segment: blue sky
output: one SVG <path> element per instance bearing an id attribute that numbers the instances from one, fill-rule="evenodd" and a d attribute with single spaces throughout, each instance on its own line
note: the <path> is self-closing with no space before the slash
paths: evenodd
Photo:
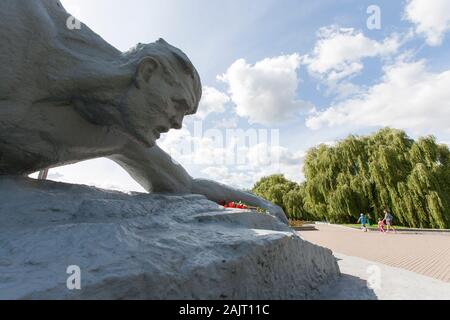
<path id="1" fill-rule="evenodd" d="M 266 0 L 171 0 L 167 1 L 143 0 L 61 0 L 66 9 L 117 48 L 124 52 L 139 42 L 150 43 L 161 37 L 184 51 L 190 58 L 200 73 L 205 92 L 199 115 L 187 118 L 183 130 L 170 132 L 157 143 L 184 165 L 193 176 L 210 178 L 240 187 L 249 187 L 259 178 L 270 173 L 284 173 L 293 180 L 302 181 L 302 158 L 309 147 L 322 143 L 331 143 L 350 134 L 367 134 L 385 126 L 403 129 L 414 138 L 433 133 L 439 142 L 450 143 L 450 95 L 447 89 L 450 85 L 449 37 L 450 23 L 450 0 L 371 1 L 351 0 L 332 1 Z M 129 190 L 142 190 L 122 169 L 107 160 L 101 159 L 53 170 L 49 178 L 54 180 L 91 184 L 106 188 Z M 220 132 L 225 135 L 226 127 L 257 132 L 258 139 L 275 129 L 279 135 L 278 143 L 250 143 L 238 152 L 247 158 L 242 163 L 221 161 L 225 154 L 231 153 L 230 141 L 219 143 L 210 137 Z M 380 8 L 381 28 L 369 30 L 367 9 L 371 4 Z M 271 161 L 261 160 L 262 155 L 276 155 L 276 167 Z M 207 134 L 196 135 L 193 128 L 200 123 Z M 192 143 L 193 150 L 180 150 L 180 146 Z"/>

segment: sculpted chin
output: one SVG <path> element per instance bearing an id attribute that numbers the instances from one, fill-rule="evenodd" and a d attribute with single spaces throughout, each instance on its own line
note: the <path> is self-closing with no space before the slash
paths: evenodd
<path id="1" fill-rule="evenodd" d="M 196 113 L 202 95 L 200 78 L 195 68 L 184 53 L 161 39 L 151 44 L 139 44 L 134 48 L 124 53 L 117 50 L 83 24 L 80 30 L 70 30 L 66 25 L 69 15 L 58 0 L 1 0 L 0 5 L 0 36 L 2 43 L 0 50 L 0 175 L 26 175 L 44 169 L 106 156 L 120 165 L 141 185 L 149 192 L 192 193 L 201 194 L 213 201 L 229 200 L 240 201 L 264 208 L 284 222 L 288 222 L 283 210 L 269 202 L 253 195 L 212 181 L 192 178 L 183 167 L 175 163 L 156 143 L 161 134 L 173 129 L 181 129 L 184 116 Z"/>

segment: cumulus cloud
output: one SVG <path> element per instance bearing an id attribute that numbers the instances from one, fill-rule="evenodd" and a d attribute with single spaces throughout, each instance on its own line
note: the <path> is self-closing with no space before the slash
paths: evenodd
<path id="1" fill-rule="evenodd" d="M 281 146 L 271 140 L 266 142 L 242 143 L 241 139 L 232 134 L 229 139 L 225 139 L 225 135 L 214 137 L 214 133 L 219 134 L 219 130 L 206 131 L 203 135 L 198 136 L 185 129 L 174 131 L 165 136 L 158 144 L 175 159 L 187 167 L 197 166 L 208 178 L 241 188 L 249 188 L 261 177 L 277 173 L 283 173 L 290 179 L 297 181 L 303 181 L 302 166 L 305 154 L 304 152 L 292 152 Z"/>
<path id="2" fill-rule="evenodd" d="M 446 0 L 408 0 L 405 10 L 405 18 L 415 24 L 415 32 L 425 37 L 427 44 L 431 46 L 437 46 L 442 44 L 446 32 L 450 31 L 450 1 Z"/>
<path id="3" fill-rule="evenodd" d="M 202 98 L 199 105 L 198 111 L 195 116 L 195 117 L 203 120 L 208 117 L 211 113 L 224 113 L 226 104 L 230 101 L 230 98 L 224 93 L 212 87 L 204 86 L 203 89 L 203 93 Z"/>
<path id="4" fill-rule="evenodd" d="M 225 118 L 223 118 L 219 120 L 215 120 L 212 125 L 216 128 L 221 129 L 231 129 L 236 128 L 238 127 L 240 118 L 237 116 L 228 116 Z"/>
<path id="5" fill-rule="evenodd" d="M 432 133 L 437 131 L 450 132 L 449 126 L 450 112 L 450 70 L 434 73 L 427 70 L 426 60 L 408 62 L 400 60 L 384 68 L 384 75 L 379 83 L 369 88 L 362 94 L 335 104 L 323 111 L 316 112 L 309 117 L 306 123 L 309 128 L 318 129 L 323 127 L 346 126 L 351 128 L 373 126 L 389 126 L 411 130 L 417 133 Z"/>
<path id="6" fill-rule="evenodd" d="M 328 81 L 337 81 L 350 76 L 361 72 L 364 68 L 362 60 L 369 57 L 384 57 L 396 53 L 401 45 L 402 41 L 401 37 L 395 33 L 381 42 L 366 37 L 363 33 L 352 28 L 341 28 L 337 26 L 322 27 L 318 33 L 318 39 L 312 53 L 302 58 L 308 66 L 308 70 L 312 73 Z"/>
<path id="7" fill-rule="evenodd" d="M 208 178 L 233 187 L 243 189 L 249 189 L 253 184 L 253 177 L 251 172 L 246 173 L 237 171 L 230 170 L 230 168 L 225 166 L 219 167 L 208 167 L 202 170 L 202 173 L 207 174 Z"/>
<path id="8" fill-rule="evenodd" d="M 274 123 L 278 123 L 289 119 L 304 107 L 311 107 L 309 104 L 297 99 L 297 89 L 299 82 L 298 73 L 301 57 L 297 54 L 284 55 L 273 58 L 268 58 L 258 62 L 253 65 L 249 64 L 243 59 L 239 59 L 230 66 L 226 73 L 218 77 L 218 79 L 228 84 L 232 101 L 236 104 L 236 113 L 242 117 L 248 118 L 251 123 L 257 123 L 269 125 Z"/>
<path id="9" fill-rule="evenodd" d="M 302 151 L 293 153 L 286 148 L 281 146 L 272 146 L 262 143 L 240 151 L 246 153 L 247 162 L 243 165 L 235 166 L 211 166 L 202 170 L 203 173 L 207 174 L 209 178 L 240 188 L 250 188 L 262 177 L 274 174 L 284 174 L 288 179 L 299 182 L 304 181 L 304 176 L 302 171 L 304 159 L 306 154 Z"/>
<path id="10" fill-rule="evenodd" d="M 171 155 L 171 157 L 185 166 L 196 165 L 213 165 L 226 163 L 233 154 L 233 139 L 229 144 L 220 130 L 207 130 L 206 133 L 200 132 L 200 134 L 194 133 L 184 127 L 183 129 L 169 132 L 157 143 L 161 148 Z"/>
<path id="11" fill-rule="evenodd" d="M 265 144 L 260 144 L 248 150 L 249 163 L 249 167 L 255 171 L 253 184 L 254 183 L 263 177 L 274 174 L 284 174 L 289 179 L 298 182 L 304 181 L 303 168 L 303 164 L 305 159 L 306 153 L 302 150 L 295 152 L 293 152 L 282 146 L 272 146 Z"/>

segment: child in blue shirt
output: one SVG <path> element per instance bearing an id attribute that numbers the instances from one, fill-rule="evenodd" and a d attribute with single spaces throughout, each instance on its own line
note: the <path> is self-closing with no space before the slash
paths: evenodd
<path id="1" fill-rule="evenodd" d="M 359 218 L 357 222 L 357 223 L 361 223 L 362 230 L 365 232 L 367 232 L 367 228 L 366 226 L 367 220 L 364 214 L 362 213 L 361 213 Z"/>

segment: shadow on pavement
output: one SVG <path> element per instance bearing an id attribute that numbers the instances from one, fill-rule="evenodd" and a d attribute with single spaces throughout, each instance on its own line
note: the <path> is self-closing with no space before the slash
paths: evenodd
<path id="1" fill-rule="evenodd" d="M 374 291 L 367 286 L 367 281 L 363 279 L 353 276 L 347 274 L 343 274 L 337 279 L 331 283 L 323 286 L 319 288 L 319 294 L 314 298 L 317 300 L 378 300 L 378 298 Z"/>
<path id="2" fill-rule="evenodd" d="M 295 230 L 296 231 L 317 231 L 319 230 L 314 227 L 315 226 L 309 225 L 304 225 L 306 226 L 297 227 L 293 227 L 291 228 Z"/>

